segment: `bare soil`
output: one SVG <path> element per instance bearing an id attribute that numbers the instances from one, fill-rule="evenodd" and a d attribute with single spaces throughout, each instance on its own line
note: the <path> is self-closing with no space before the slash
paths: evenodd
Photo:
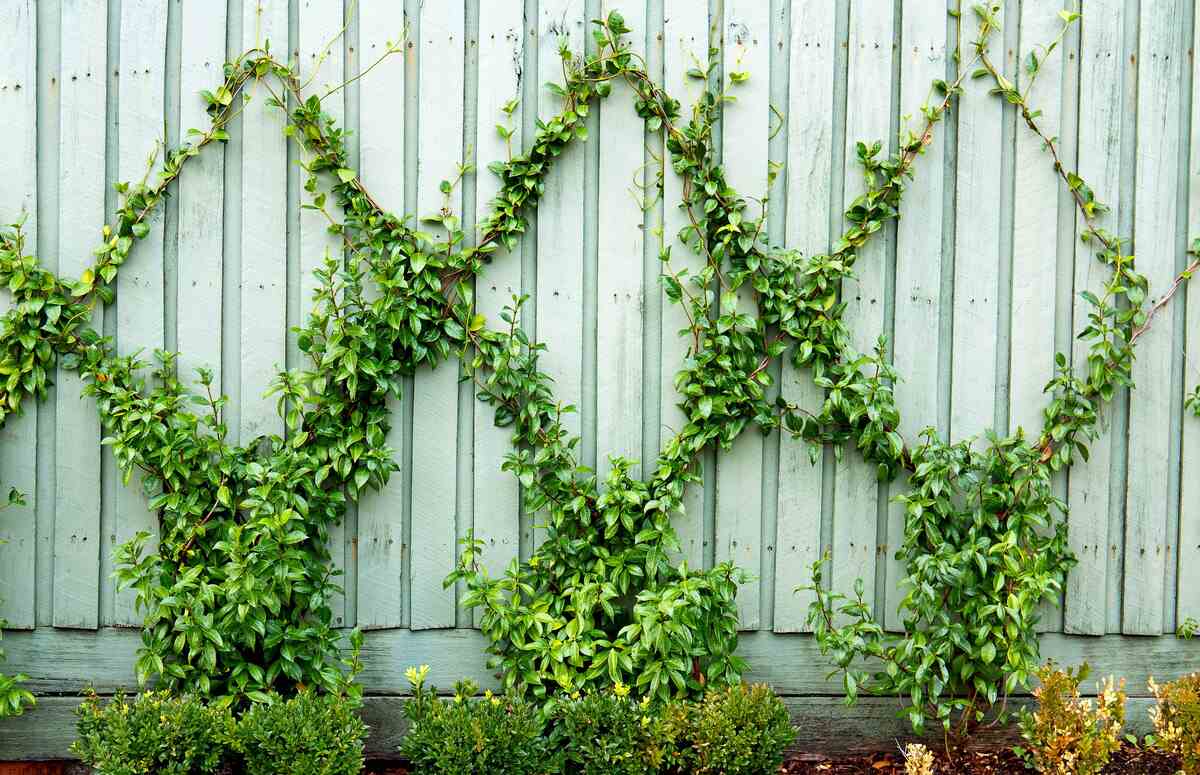
<path id="1" fill-rule="evenodd" d="M 902 755 L 897 751 L 849 758 L 830 759 L 814 755 L 804 755 L 793 759 L 784 766 L 783 771 L 789 775 L 904 775 L 904 761 Z M 975 751 L 958 754 L 951 760 L 942 751 L 934 751 L 936 759 L 934 775 L 1026 775 L 1030 772 L 1009 748 Z M 1180 769 L 1177 758 L 1153 751 L 1125 746 L 1111 760 L 1103 771 L 1104 775 L 1175 775 Z"/>

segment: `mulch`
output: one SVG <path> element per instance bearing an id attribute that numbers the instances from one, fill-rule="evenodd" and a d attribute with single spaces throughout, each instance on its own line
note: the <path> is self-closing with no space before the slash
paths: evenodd
<path id="1" fill-rule="evenodd" d="M 818 756 L 801 756 L 787 763 L 782 770 L 789 775 L 904 775 L 904 761 L 902 755 L 898 751 L 848 758 L 824 759 Z M 935 775 L 1027 775 L 1031 772 L 1011 750 L 1005 749 L 971 751 L 959 753 L 951 761 L 943 751 L 935 751 Z M 1178 759 L 1155 751 L 1126 746 L 1113 756 L 1108 765 L 1103 771 L 1104 775 L 1175 775 L 1180 770 Z"/>

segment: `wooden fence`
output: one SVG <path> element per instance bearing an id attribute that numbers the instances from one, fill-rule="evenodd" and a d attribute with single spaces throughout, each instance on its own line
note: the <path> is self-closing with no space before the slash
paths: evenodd
<path id="1" fill-rule="evenodd" d="M 937 0 L 122 0 L 6 0 L 0 7 L 0 218 L 28 211 L 31 242 L 47 266 L 67 274 L 83 267 L 115 202 L 112 183 L 142 176 L 151 147 L 206 122 L 198 91 L 219 83 L 223 61 L 264 40 L 298 60 L 317 94 L 358 74 L 407 33 L 403 49 L 326 101 L 351 131 L 350 151 L 367 184 L 391 209 L 424 215 L 445 205 L 437 186 L 465 160 L 478 166 L 448 198 L 470 231 L 498 186 L 485 165 L 507 154 L 501 106 L 516 98 L 514 149 L 559 105 L 544 83 L 560 78 L 559 39 L 582 49 L 591 19 L 619 7 L 651 69 L 685 104 L 698 90 L 685 74 L 715 46 L 725 72 L 748 72 L 719 128 L 730 181 L 746 195 L 764 196 L 770 164 L 784 165 L 770 190 L 770 238 L 809 252 L 826 250 L 842 226 L 841 207 L 863 188 L 855 142 L 892 139 L 925 99 L 932 79 L 953 77 L 955 47 L 974 32 L 969 10 L 960 22 Z M 957 441 L 997 428 L 1039 428 L 1055 351 L 1083 360 L 1072 340 L 1089 310 L 1079 293 L 1101 282 L 1100 265 L 1076 238 L 1080 225 L 1040 143 L 977 79 L 918 164 L 901 220 L 864 252 L 846 316 L 860 347 L 890 338 L 906 439 L 932 424 Z M 603 469 L 610 454 L 649 460 L 680 421 L 672 381 L 685 351 L 680 309 L 665 301 L 658 282 L 660 245 L 681 227 L 680 181 L 669 172 L 655 197 L 660 139 L 646 134 L 621 86 L 589 118 L 590 141 L 570 148 L 547 180 L 545 198 L 523 245 L 489 265 L 477 286 L 482 311 L 492 316 L 516 294 L 529 294 L 526 322 L 548 349 L 542 365 L 571 404 L 585 462 Z M 192 164 L 120 276 L 116 303 L 102 310 L 102 327 L 122 349 L 178 349 L 182 368 L 212 367 L 228 396 L 232 435 L 245 439 L 282 427 L 265 389 L 276 368 L 302 364 L 296 338 L 324 252 L 333 248 L 321 216 L 305 209 L 298 155 L 259 93 L 233 126 L 229 143 Z M 1200 381 L 1200 286 L 1193 284 L 1138 346 L 1137 391 L 1116 399 L 1089 460 L 1058 479 L 1078 559 L 1060 607 L 1045 611 L 1045 652 L 1126 675 L 1139 695 L 1149 674 L 1168 677 L 1200 662 L 1200 647 L 1169 636 L 1187 616 L 1200 618 L 1200 485 L 1200 421 L 1183 412 L 1185 390 Z M 468 529 L 487 541 L 486 560 L 494 570 L 532 551 L 537 521 L 522 510 L 518 482 L 498 468 L 509 439 L 452 364 L 418 374 L 394 409 L 393 445 L 401 468 L 386 491 L 359 502 L 335 537 L 334 556 L 345 572 L 338 622 L 367 629 L 367 689 L 382 696 L 404 691 L 403 667 L 427 661 L 441 686 L 467 674 L 487 684 L 482 639 L 442 582 Z M 155 523 L 136 482 L 124 488 L 77 377 L 62 372 L 48 400 L 0 430 L 0 482 L 26 491 L 29 505 L 0 515 L 0 616 L 8 620 L 6 670 L 27 672 L 36 691 L 55 693 L 130 685 L 140 617 L 112 580 L 114 547 Z M 833 585 L 845 589 L 862 577 L 874 609 L 895 627 L 901 510 L 889 500 L 905 483 L 881 484 L 857 455 L 810 457 L 804 443 L 746 432 L 728 454 L 710 454 L 678 531 L 693 566 L 731 560 L 757 575 L 738 594 L 752 676 L 792 696 L 836 694 L 806 627 L 808 565 L 831 550 Z M 1031 96 L 1065 158 L 1113 208 L 1102 224 L 1134 239 L 1139 265 L 1160 294 L 1183 264 L 1200 220 L 1200 100 L 1193 95 L 1196 10 L 1191 0 L 1082 0 L 1084 18 L 1045 65 Z M 1006 0 L 994 51 L 1018 85 L 1028 77 L 1023 63 L 1059 30 L 1058 9 L 1076 0 Z M 70 701 L 48 698 L 24 721 L 0 725 L 0 756 L 61 754 Z M 772 376 L 786 397 L 813 406 L 820 396 L 807 376 L 786 366 Z M 831 714 L 827 701 L 812 700 L 813 717 Z"/>

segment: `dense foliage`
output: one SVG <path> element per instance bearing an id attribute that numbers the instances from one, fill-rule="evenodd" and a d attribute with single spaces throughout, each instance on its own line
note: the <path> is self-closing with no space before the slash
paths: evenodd
<path id="1" fill-rule="evenodd" d="M 1023 709 L 1020 715 L 1020 730 L 1026 746 L 1016 749 L 1029 767 L 1039 772 L 1057 775 L 1095 775 L 1103 769 L 1113 753 L 1121 747 L 1125 715 L 1126 698 L 1123 680 L 1119 687 L 1111 676 L 1097 686 L 1096 700 L 1081 698 L 1079 688 L 1090 672 L 1087 663 L 1076 669 L 1060 669 L 1052 661 L 1037 670 L 1038 687 L 1032 692 L 1037 705 L 1031 710 Z"/>
<path id="2" fill-rule="evenodd" d="M 450 699 L 439 698 L 435 687 L 426 687 L 424 683 L 428 668 L 407 670 L 413 697 L 405 703 L 404 713 L 411 723 L 399 751 L 417 775 L 440 775 L 444 773 L 486 772 L 498 775 L 542 775 L 554 771 L 552 750 L 545 734 L 545 719 L 538 707 L 515 695 L 496 696 L 489 692 L 479 701 L 474 700 L 478 687 L 470 682 L 461 682 Z"/>
<path id="3" fill-rule="evenodd" d="M 246 775 L 275 775 L 286 762 L 287 771 L 312 775 L 355 775 L 364 767 L 364 746 L 368 729 L 356 712 L 360 705 L 353 698 L 337 694 L 319 694 L 305 689 L 287 700 L 274 695 L 271 702 L 254 704 L 239 718 L 232 744 Z"/>
<path id="4" fill-rule="evenodd" d="M 662 717 L 652 708 L 648 697 L 639 702 L 631 698 L 629 688 L 622 684 L 616 684 L 612 691 L 587 695 L 557 703 L 554 709 L 551 747 L 564 758 L 564 771 L 584 775 L 648 775 L 659 771 L 665 759 L 672 759 L 673 749 L 670 739 L 664 736 L 665 728 Z"/>
<path id="5" fill-rule="evenodd" d="M 829 591 L 822 583 L 822 562 L 814 566 L 815 601 L 809 614 L 821 647 L 842 672 L 846 694 L 851 701 L 862 691 L 907 697 L 909 718 L 918 731 L 931 718 L 958 737 L 966 732 L 1013 691 L 1027 686 L 1040 661 L 1035 627 L 1042 602 L 1056 602 L 1067 572 L 1075 564 L 1066 539 L 1065 505 L 1053 493 L 1050 478 L 1080 456 L 1086 459 L 1088 442 L 1097 434 L 1097 409 L 1121 387 L 1130 387 L 1134 346 L 1187 273 L 1152 308 L 1146 309 L 1147 285 L 1121 240 L 1097 226 L 1096 217 L 1107 210 L 1082 179 L 1062 166 L 1055 139 L 1044 133 L 1026 99 L 1044 58 L 1031 60 L 1024 94 L 995 67 L 989 56 L 989 38 L 998 28 L 996 6 L 976 6 L 979 31 L 970 61 L 961 61 L 958 79 L 940 87 L 946 98 L 939 106 L 923 108 L 929 132 L 969 76 L 992 79 L 994 93 L 1015 107 L 1027 127 L 1043 141 L 1055 171 L 1070 193 L 1084 224 L 1080 237 L 1096 250 L 1096 259 L 1112 270 L 1102 295 L 1081 293 L 1093 308 L 1077 339 L 1087 347 L 1086 369 L 1076 374 L 1063 353 L 1056 356 L 1056 374 L 1046 387 L 1049 397 L 1040 434 L 1027 436 L 1021 428 L 1008 437 L 989 432 L 984 446 L 973 440 L 947 444 L 934 429 L 925 430 L 917 447 L 871 445 L 872 432 L 856 437 L 869 458 L 876 454 L 890 470 L 908 469 L 908 491 L 896 499 L 905 506 L 904 540 L 896 555 L 905 565 L 902 634 L 887 634 L 863 601 L 861 581 L 853 597 Z M 900 188 L 908 167 L 905 154 L 912 141 L 902 141 L 900 156 L 881 167 L 890 171 L 881 187 L 869 170 L 867 193 L 853 204 L 847 215 L 870 210 L 871 231 L 892 214 L 873 205 Z M 889 393 L 867 399 L 862 413 L 890 427 L 898 420 Z M 1044 51 L 1048 56 L 1080 15 L 1063 11 L 1063 31 Z M 862 668 L 865 658 L 880 666 L 873 674 Z"/>
<path id="6" fill-rule="evenodd" d="M 1200 671 L 1181 677 L 1175 681 L 1160 685 L 1150 680 L 1149 687 L 1157 702 L 1150 714 L 1154 727 L 1153 744 L 1162 750 L 1180 757 L 1183 772 L 1187 775 L 1195 775 L 1200 772 Z"/>
<path id="7" fill-rule="evenodd" d="M 196 696 L 173 696 L 169 691 L 152 691 L 129 697 L 119 694 L 107 701 L 91 692 L 77 709 L 77 738 L 70 750 L 84 762 L 106 775 L 142 775 L 146 773 L 165 775 L 200 775 L 218 772 L 227 759 L 228 746 L 234 732 L 234 721 L 230 709 L 207 705 Z"/>
<path id="8" fill-rule="evenodd" d="M 736 686 L 713 689 L 702 700 L 673 699 L 657 704 L 648 696 L 635 701 L 628 686 L 619 683 L 602 692 L 559 697 L 548 703 L 535 703 L 514 694 L 475 697 L 477 686 L 461 681 L 451 698 L 439 698 L 435 690 L 424 685 L 427 667 L 407 671 L 413 695 L 404 709 L 411 725 L 399 750 L 418 774 L 435 775 L 466 772 L 507 773 L 511 775 L 682 775 L 686 774 L 761 775 L 777 772 L 793 736 L 788 711 L 767 686 Z"/>
<path id="9" fill-rule="evenodd" d="M 673 742 L 674 750 L 669 771 L 702 775 L 756 775 L 777 772 L 783 761 L 786 748 L 795 738 L 789 712 L 782 702 L 768 687 L 739 685 L 711 690 L 701 701 L 673 704 L 666 711 L 665 736 Z"/>
<path id="10" fill-rule="evenodd" d="M 35 703 L 34 695 L 20 685 L 26 680 L 26 676 L 19 674 L 11 676 L 0 673 L 0 718 L 23 714 L 26 707 L 31 706 Z M 6 502 L 0 506 L 0 511 L 13 506 L 24 505 L 23 494 L 14 488 L 9 491 Z M 0 632 L 6 625 L 6 621 L 0 618 Z M 4 651 L 0 647 L 0 663 L 5 659 Z"/>

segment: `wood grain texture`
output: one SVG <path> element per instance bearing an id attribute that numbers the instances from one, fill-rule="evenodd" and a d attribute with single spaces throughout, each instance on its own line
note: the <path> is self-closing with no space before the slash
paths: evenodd
<path id="1" fill-rule="evenodd" d="M 789 104 L 787 108 L 788 156 L 785 171 L 787 190 L 786 244 L 809 256 L 827 252 L 830 246 L 830 211 L 833 164 L 836 10 L 833 4 L 811 3 L 792 6 L 789 75 Z M 823 460 L 819 453 L 814 464 L 808 443 L 783 432 L 780 441 L 779 483 L 777 498 L 776 551 L 774 631 L 779 632 L 810 631 L 806 615 L 813 598 L 812 592 L 799 592 L 797 588 L 811 582 L 811 565 L 820 557 Z M 785 358 L 780 388 L 783 399 L 803 407 L 818 407 L 823 400 L 823 391 L 813 383 L 810 369 L 798 370 Z"/>
<path id="2" fill-rule="evenodd" d="M 642 454 L 643 398 L 643 320 L 644 294 L 642 273 L 646 215 L 643 209 L 647 194 L 643 187 L 645 173 L 644 150 L 646 146 L 644 124 L 633 109 L 634 92 L 627 82 L 614 83 L 611 96 L 600 105 L 599 161 L 598 242 L 597 302 L 597 465 L 600 476 L 607 474 L 609 457 L 619 456 L 638 461 Z M 630 52 L 645 57 L 646 3 L 631 4 L 617 0 L 602 0 L 602 16 L 619 9 L 632 33 L 625 36 Z M 649 468 L 648 461 L 630 470 L 635 477 Z"/>
<path id="3" fill-rule="evenodd" d="M 222 193 L 224 181 L 224 155 L 221 149 L 210 149 L 191 160 L 182 170 L 177 187 L 178 207 L 178 317 L 176 339 L 179 351 L 178 366 L 180 377 L 186 382 L 197 384 L 196 369 L 205 368 L 213 371 L 213 384 L 218 390 L 221 384 L 223 240 L 224 218 Z M 200 95 L 200 91 L 213 89 L 223 80 L 226 34 L 226 9 L 220 6 L 204 7 L 195 3 L 181 3 L 182 20 L 180 86 L 180 135 L 175 141 L 181 144 L 193 141 L 188 131 L 208 127 L 207 105 Z"/>
<path id="4" fill-rule="evenodd" d="M 323 110 L 341 125 L 345 122 L 344 91 L 329 92 L 346 81 L 343 42 L 336 34 L 343 26 L 343 0 L 301 0 L 297 9 L 300 82 L 307 85 L 304 95 L 321 98 Z M 299 308 L 301 325 L 305 324 L 313 307 L 313 295 L 319 286 L 315 271 L 323 268 L 331 258 L 340 262 L 344 251 L 342 238 L 328 231 L 330 219 L 341 221 L 345 217 L 331 195 L 331 181 L 326 175 L 317 181 L 317 192 L 328 194 L 324 208 L 328 214 L 312 209 L 301 209 L 299 215 L 299 274 L 300 296 L 292 302 Z M 327 545 L 334 567 L 344 573 L 338 584 L 343 585 L 347 561 L 345 518 L 337 524 L 330 526 Z M 330 598 L 334 626 L 347 625 L 345 593 L 337 593 Z M 309 192 L 299 193 L 301 204 L 312 204 Z M 301 152 L 301 164 L 311 161 L 311 155 Z M 300 361 L 298 352 L 293 352 L 291 360 Z"/>
<path id="5" fill-rule="evenodd" d="M 498 177 L 485 168 L 489 163 L 508 159 L 510 143 L 499 135 L 496 125 L 513 127 L 514 133 L 510 140 L 513 154 L 522 150 L 522 109 L 520 105 L 509 121 L 501 110 L 508 101 L 520 98 L 524 50 L 521 20 L 523 12 L 523 0 L 503 0 L 480 5 L 478 66 L 479 72 L 478 105 L 475 139 L 477 152 L 476 203 L 477 222 L 483 222 L 500 185 Z M 502 460 L 512 449 L 512 428 L 496 426 L 493 408 L 477 402 L 474 415 L 474 535 L 483 542 L 483 565 L 493 577 L 501 575 L 520 552 L 520 487 L 513 473 L 501 470 Z M 522 291 L 521 253 L 498 250 L 476 281 L 477 310 L 494 326 L 503 326 L 499 316 Z"/>
<path id="6" fill-rule="evenodd" d="M 1148 635 L 1164 632 L 1164 583 L 1167 561 L 1174 562 L 1175 536 L 1167 536 L 1168 510 L 1178 507 L 1168 501 L 1170 448 L 1176 441 L 1166 432 L 1179 397 L 1171 395 L 1172 362 L 1175 346 L 1170 312 L 1159 317 L 1148 333 L 1139 340 L 1132 374 L 1135 385 L 1129 409 L 1128 486 L 1126 497 L 1126 545 L 1122 633 Z M 1164 292 L 1175 276 L 1177 259 L 1177 187 L 1181 181 L 1179 166 L 1181 96 L 1177 87 L 1182 73 L 1185 32 L 1177 21 L 1184 16 L 1181 1 L 1143 4 L 1139 26 L 1136 203 L 1134 234 L 1138 268 L 1149 280 L 1151 302 Z"/>
<path id="7" fill-rule="evenodd" d="M 105 221 L 105 181 L 106 39 L 94 31 L 106 28 L 107 6 L 97 0 L 86 0 L 63 6 L 61 38 L 78 43 L 63 46 L 59 148 L 59 187 L 70 194 L 61 198 L 59 213 L 59 273 L 78 277 L 92 261 L 92 250 L 101 238 L 97 226 Z M 100 420 L 94 400 L 82 398 L 84 383 L 77 373 L 59 369 L 55 437 L 56 483 L 54 545 L 53 622 L 56 626 L 94 628 L 99 622 L 100 554 L 104 545 L 100 529 L 101 493 Z M 140 256 L 133 261 L 154 260 L 149 256 Z M 102 318 L 99 312 L 93 316 L 93 325 Z"/>
<path id="8" fill-rule="evenodd" d="M 1064 611 L 1064 631 L 1096 636 L 1106 631 L 1109 608 L 1119 603 L 1109 592 L 1110 578 L 1118 573 L 1117 545 L 1109 534 L 1110 488 L 1114 449 L 1112 405 L 1100 410 L 1099 435 L 1091 444 L 1088 461 L 1076 459 L 1069 473 L 1069 543 L 1080 563 L 1068 575 Z M 1113 207 L 1128 193 L 1122 189 L 1121 173 L 1122 51 L 1122 28 L 1125 5 L 1121 0 L 1093 0 L 1088 23 L 1081 27 L 1078 152 L 1078 173 L 1093 189 L 1097 198 Z M 1096 258 L 1094 248 L 1079 242 L 1075 251 L 1075 298 L 1072 327 L 1075 332 L 1082 331 L 1093 308 L 1081 295 L 1084 290 L 1099 294 L 1112 271 Z M 1077 369 L 1085 367 L 1087 347 L 1076 341 L 1072 361 Z M 1099 224 L 1113 232 L 1116 228 L 1116 209 L 1100 217 Z M 1080 233 L 1087 226 L 1078 215 L 1075 226 Z"/>
<path id="9" fill-rule="evenodd" d="M 1200 622 L 1200 484 L 1194 476 L 1184 475 L 1181 479 L 1181 489 L 1177 615 L 1177 621 L 1182 623 L 1189 617 Z M 1200 236 L 1200 63 L 1192 57 L 1191 129 L 1188 174 L 1188 247 Z M 1186 289 L 1186 307 L 1184 380 L 1185 390 L 1195 389 L 1200 380 L 1200 288 L 1189 283 Z M 1181 458 L 1183 472 L 1194 472 L 1200 464 L 1200 422 L 1186 410 L 1184 414 Z M 1200 18 L 1194 21 L 1192 52 L 1200 43 Z"/>
<path id="10" fill-rule="evenodd" d="M 421 368 L 414 380 L 412 507 L 412 545 L 410 626 L 415 629 L 453 626 L 455 622 L 454 588 L 443 589 L 442 581 L 453 565 L 455 556 L 456 464 L 459 366 L 453 357 L 432 370 Z M 463 119 L 462 109 L 464 86 L 464 11 L 463 4 L 441 3 L 422 6 L 420 34 L 420 93 L 448 103 L 453 109 L 423 111 L 420 117 L 417 168 L 417 215 L 435 214 L 445 206 L 461 215 L 461 188 L 455 188 L 447 204 L 438 188 L 439 180 L 454 180 L 462 155 Z"/>
<path id="11" fill-rule="evenodd" d="M 405 601 L 401 592 L 405 561 L 403 519 L 407 493 L 405 472 L 396 471 L 382 491 L 365 493 L 358 503 L 357 625 L 363 629 L 400 628 L 405 620 Z M 369 76 L 360 80 L 360 175 L 381 205 L 395 213 L 404 213 L 405 179 L 405 54 L 397 53 L 382 61 Z M 365 67 L 378 60 L 393 45 L 402 45 L 405 23 L 403 8 L 396 4 L 372 2 L 362 4 L 359 10 L 361 60 Z M 392 422 L 386 441 L 397 461 L 402 460 L 406 423 L 401 400 L 394 395 L 387 398 Z M 377 292 L 373 285 L 368 287 L 371 293 Z"/>
<path id="12" fill-rule="evenodd" d="M 939 392 L 940 330 L 946 300 L 941 297 L 944 223 L 942 208 L 937 206 L 945 197 L 946 124 L 935 126 L 931 141 L 915 164 L 915 174 L 905 193 L 905 209 L 910 216 L 920 207 L 920 216 L 900 218 L 897 224 L 894 343 L 893 364 L 902 378 L 895 386 L 895 400 L 901 416 L 900 431 L 908 445 L 919 444 L 922 429 L 937 425 L 942 396 Z M 919 1 L 903 4 L 900 52 L 900 110 L 910 128 L 925 126 L 920 108 L 930 99 L 930 83 L 945 77 L 947 62 L 947 32 L 942 8 Z M 895 555 L 904 539 L 905 514 L 903 504 L 888 502 L 887 534 L 883 539 L 887 599 L 884 606 L 886 627 L 894 631 L 903 629 L 899 606 L 904 591 L 901 583 L 907 572 Z M 892 497 L 908 491 L 907 475 L 903 474 L 889 486 Z"/>
<path id="13" fill-rule="evenodd" d="M 953 318 L 951 420 L 950 439 L 955 442 L 979 436 L 993 425 L 997 379 L 996 366 L 1000 252 L 1000 228 L 1002 104 L 988 95 L 990 82 L 985 79 L 969 79 L 958 105 L 958 129 Z M 960 40 L 970 41 L 975 28 L 975 16 L 965 13 L 958 23 Z M 992 39 L 993 50 L 1001 45 L 999 37 Z M 1008 18 L 1001 12 L 1001 25 Z"/>
<path id="14" fill-rule="evenodd" d="M 751 75 L 745 83 L 729 87 L 737 102 L 727 103 L 722 119 L 723 159 L 728 160 L 725 179 L 748 203 L 746 219 L 757 217 L 767 188 L 769 120 L 770 17 L 768 4 L 754 0 L 730 0 L 725 5 L 722 33 L 725 76 L 738 71 Z M 751 422 L 728 450 L 718 451 L 716 477 L 716 562 L 728 561 L 750 573 L 758 574 L 763 548 L 761 484 L 764 436 Z M 756 630 L 760 626 L 760 582 L 755 578 L 739 586 L 737 600 L 741 629 Z M 753 312 L 754 303 L 750 287 L 738 289 L 738 311 Z"/>
<path id="15" fill-rule="evenodd" d="M 706 60 L 709 41 L 707 14 L 692 12 L 689 0 L 666 0 L 664 7 L 664 86 L 688 111 L 701 91 L 701 82 L 687 76 L 687 70 L 701 65 Z M 660 387 L 661 393 L 661 416 L 660 443 L 665 443 L 683 428 L 688 419 L 678 405 L 682 398 L 675 387 L 675 377 L 687 359 L 692 340 L 687 313 L 682 305 L 673 303 L 663 293 L 662 312 Z M 669 272 L 685 272 L 688 276 L 702 268 L 704 260 L 678 238 L 679 231 L 690 223 L 685 212 L 677 206 L 683 200 L 684 181 L 668 164 L 663 177 L 664 211 L 662 229 L 663 247 L 670 250 Z M 680 544 L 680 556 L 693 568 L 702 568 L 713 536 L 705 534 L 704 487 L 697 483 L 685 488 L 683 503 L 684 512 L 674 523 Z M 712 476 L 712 471 L 704 472 L 701 458 L 697 463 L 697 473 Z M 696 288 L 688 283 L 689 290 Z"/>
<path id="16" fill-rule="evenodd" d="M 252 97 L 242 113 L 242 147 L 241 258 L 240 297 L 241 302 L 239 391 L 240 401 L 240 428 L 231 428 L 231 436 L 238 435 L 244 444 L 259 436 L 282 433 L 284 424 L 276 412 L 275 399 L 264 395 L 271 381 L 286 362 L 287 138 L 283 135 L 284 117 L 280 109 L 267 107 L 268 92 L 263 84 L 249 84 L 244 91 Z M 285 3 L 246 0 L 243 9 L 241 47 L 246 48 L 268 45 L 276 52 L 288 50 L 288 10 Z"/>
<path id="17" fill-rule="evenodd" d="M 27 252 L 35 252 L 37 243 L 37 131 L 36 118 L 37 75 L 36 4 L 31 0 L 17 0 L 0 9 L 0 134 L 9 144 L 0 160 L 0 179 L 5 183 L 0 195 L 0 217 L 7 224 L 26 214 Z M 0 510 L 0 619 L 15 628 L 34 628 L 36 621 L 36 553 L 37 531 L 35 514 L 37 415 L 34 403 L 29 401 L 20 416 L 9 417 L 0 432 L 0 503 L 7 503 L 8 489 L 14 487 L 25 494 L 26 505 Z M 0 316 L 10 309 L 10 295 L 0 291 Z M 96 498 L 99 478 L 90 484 L 83 500 Z M 95 574 L 81 573 L 83 584 Z M 93 533 L 91 549 L 99 545 Z M 103 85 L 102 68 L 96 76 Z M 88 567 L 98 565 L 93 556 Z M 94 614 L 96 596 L 92 596 Z"/>
<path id="18" fill-rule="evenodd" d="M 845 201 L 847 205 L 867 190 L 862 168 L 858 161 L 857 144 L 883 143 L 880 158 L 887 157 L 891 143 L 891 78 L 894 24 L 892 8 L 858 4 L 851 7 L 849 31 L 845 163 Z M 869 607 L 874 606 L 876 565 L 879 553 L 878 518 L 879 499 L 876 466 L 864 461 L 854 449 L 847 447 L 843 460 L 836 465 L 832 560 L 830 575 L 833 591 L 853 596 L 857 580 L 864 581 L 864 600 Z M 842 283 L 842 299 L 846 304 L 844 319 L 852 334 L 852 346 L 862 354 L 872 354 L 880 335 L 885 333 L 886 278 L 889 256 L 885 234 L 880 232 L 860 250 L 854 277 Z"/>
<path id="19" fill-rule="evenodd" d="M 138 181 L 149 174 L 152 180 L 161 164 L 165 107 L 165 50 L 167 7 L 153 0 L 132 0 L 121 4 L 119 125 L 123 130 L 118 142 L 118 178 L 123 181 Z M 124 354 L 137 353 L 152 369 L 156 350 L 165 346 L 163 250 L 163 211 L 159 210 L 148 219 L 149 232 L 134 248 L 117 276 L 117 348 Z M 118 488 L 115 526 L 116 544 L 121 545 L 143 531 L 155 536 L 158 530 L 157 516 L 146 507 L 140 473 L 134 472 L 125 486 Z M 134 607 L 135 593 L 131 590 L 116 591 L 115 624 L 140 625 L 141 617 Z M 157 147 L 159 156 L 151 172 L 147 173 L 147 149 Z M 152 541 L 145 551 L 156 551 L 156 541 Z"/>

